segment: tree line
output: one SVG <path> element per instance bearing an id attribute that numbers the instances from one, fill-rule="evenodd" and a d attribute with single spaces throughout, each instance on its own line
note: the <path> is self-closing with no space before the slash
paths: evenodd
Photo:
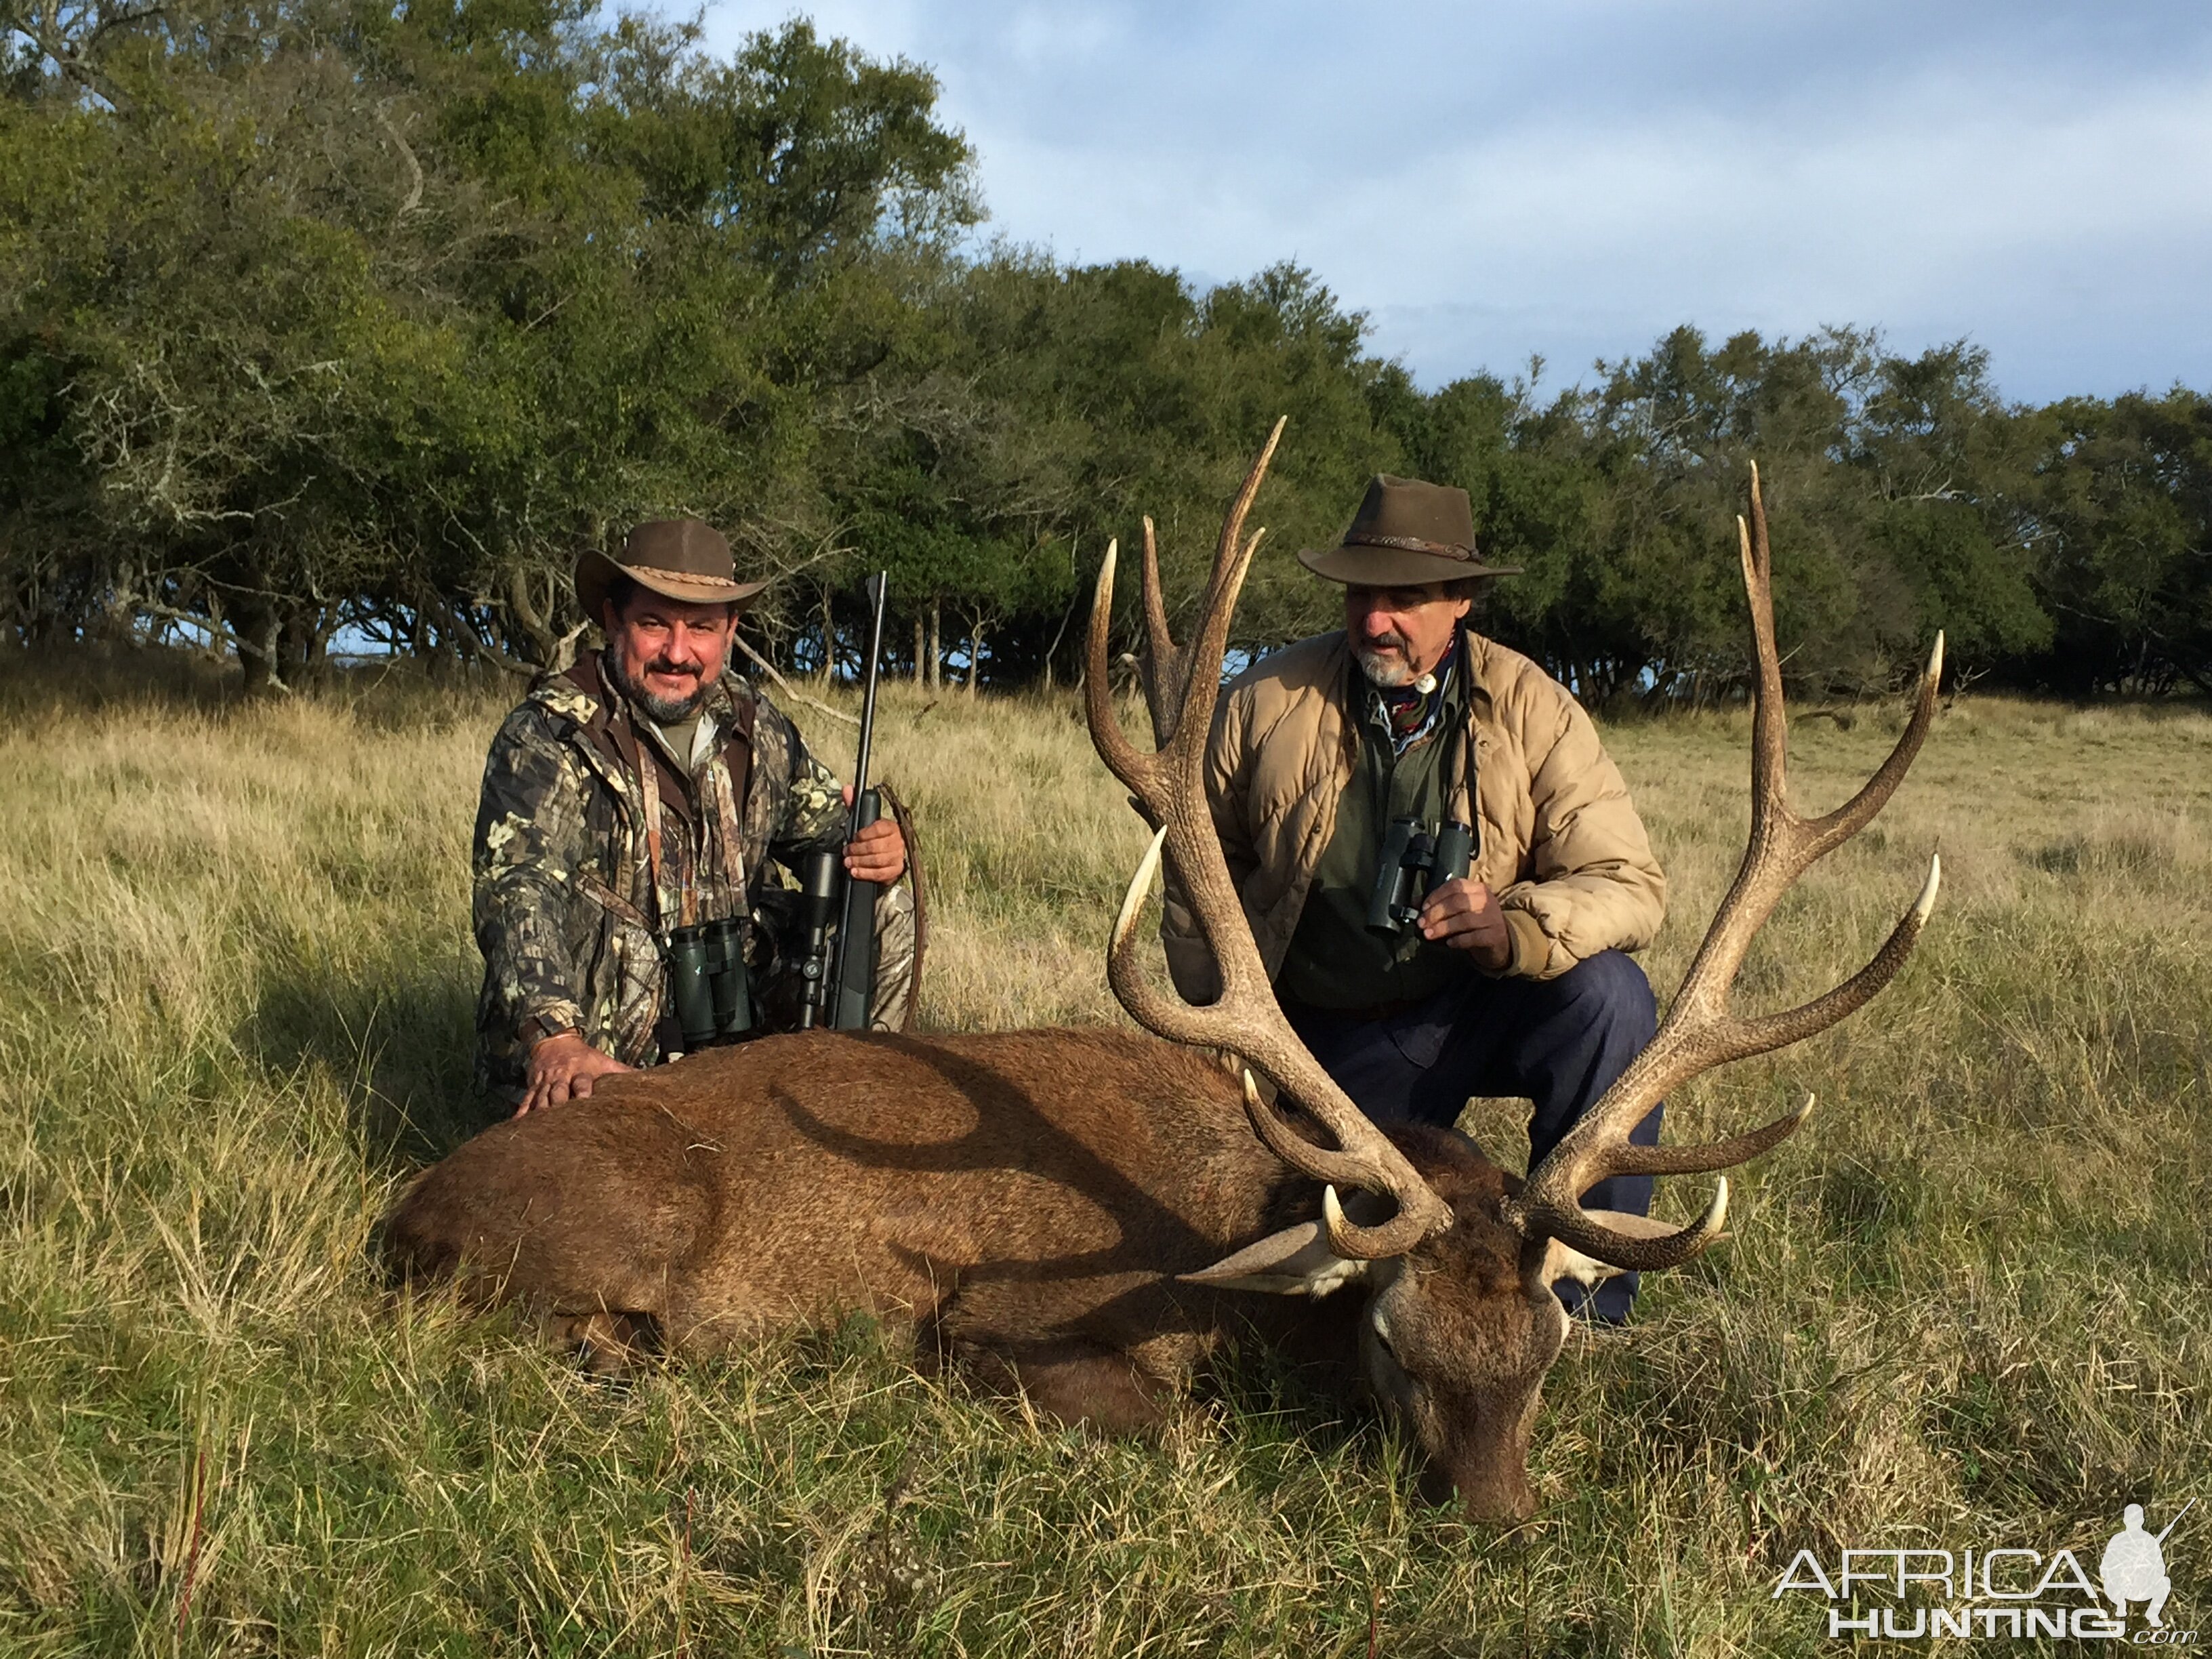
<path id="1" fill-rule="evenodd" d="M 1484 624 L 1600 702 L 1729 697 L 1748 669 L 1729 521 L 1756 458 L 1775 526 L 1781 629 L 1793 678 L 1838 694 L 1893 684 L 1945 628 L 1955 673 L 2069 693 L 2212 690 L 2212 399 L 2183 388 L 2024 407 L 1998 396 L 1984 353 L 1964 342 L 1900 356 L 1869 329 L 1714 341 L 1687 326 L 1561 389 L 1535 363 L 1421 391 L 1406 366 L 1371 353 L 1364 318 L 1295 264 L 1210 289 L 1139 260 L 1082 266 L 988 240 L 973 152 L 939 116 L 933 76 L 791 21 L 715 56 L 692 25 L 604 13 L 572 0 L 0 0 L 0 643 L 168 641 L 236 656 L 251 687 L 283 687 L 348 648 L 521 669 L 562 660 L 580 635 L 567 575 L 581 546 L 611 547 L 635 519 L 690 512 L 728 531 L 747 572 L 775 579 L 745 627 L 754 647 L 788 671 L 853 672 L 861 573 L 892 572 L 891 670 L 1005 688 L 1077 672 L 1081 609 L 1107 540 L 1132 546 L 1153 516 L 1173 605 L 1194 604 L 1221 509 L 1274 416 L 1291 423 L 1255 518 L 1273 530 L 1237 625 L 1246 651 L 1329 625 L 1335 596 L 1287 556 L 1334 538 L 1376 471 L 1468 488 L 1487 557 L 1526 568 L 1486 599 Z"/>

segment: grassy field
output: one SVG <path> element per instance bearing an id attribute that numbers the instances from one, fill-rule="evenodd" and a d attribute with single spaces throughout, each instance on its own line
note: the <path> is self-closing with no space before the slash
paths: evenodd
<path id="1" fill-rule="evenodd" d="M 1573 1340 L 1551 1378 L 1531 1467 L 1545 1510 L 1510 1533 L 1419 1505 L 1392 1438 L 1255 1373 L 1143 1444 L 1058 1431 L 911 1374 L 866 1328 L 799 1334 L 742 1361 L 659 1370 L 625 1389 L 583 1381 L 511 1323 L 391 1298 L 363 1250 L 398 1183 L 465 1133 L 476 956 L 465 929 L 467 836 L 484 744 L 508 694 L 387 684 L 244 708 L 190 680 L 16 665 L 0 673 L 7 833 L 0 846 L 0 1650 L 10 1654 L 1783 1654 L 1833 1650 L 1818 1597 L 1770 1594 L 1799 1548 L 2014 1546 L 2097 1557 L 2128 1501 L 2148 1503 L 2154 1530 L 2212 1485 L 2212 1261 L 2203 1205 L 2212 1188 L 2212 718 L 2201 711 L 2060 709 L 1969 698 L 1944 716 L 1890 813 L 1806 882 L 1746 969 L 1742 1000 L 1768 1007 L 1825 987 L 1874 948 L 1941 847 L 1945 895 L 1917 957 L 1872 1009 L 1820 1041 L 1707 1080 L 1673 1103 L 1675 1137 L 1765 1118 L 1815 1088 L 1813 1122 L 1740 1182 L 1733 1243 L 1650 1286 L 1629 1332 Z M 922 812 L 935 890 L 925 1019 L 939 1030 L 1115 1019 L 1099 946 L 1140 836 L 1066 698 L 982 702 L 900 695 L 884 711 L 882 763 Z M 1735 866 L 1745 816 L 1746 721 L 1721 716 L 1608 729 L 1674 883 L 1672 920 L 1646 964 L 1669 988 Z M 1893 718 L 1796 727 L 1797 799 L 1831 804 L 1881 757 Z M 2174 1626 L 2212 1627 L 2212 1503 L 2169 1540 Z M 1510 1104 L 1479 1102 L 1467 1125 L 1504 1161 L 1526 1152 Z M 1678 1182 L 1662 1203 L 1686 1215 L 1705 1189 Z M 830 752 L 848 729 L 796 711 Z"/>

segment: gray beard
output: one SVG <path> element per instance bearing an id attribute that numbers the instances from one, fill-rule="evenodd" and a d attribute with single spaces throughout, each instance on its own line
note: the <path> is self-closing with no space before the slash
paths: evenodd
<path id="1" fill-rule="evenodd" d="M 1352 653 L 1363 673 L 1371 684 L 1382 689 L 1400 689 L 1412 683 L 1416 677 L 1401 645 L 1398 652 L 1389 655 L 1355 647 Z"/>
<path id="2" fill-rule="evenodd" d="M 702 679 L 698 690 L 689 699 L 675 700 L 655 696 L 629 678 L 616 653 L 611 651 L 603 655 L 601 667 L 605 676 L 632 706 L 659 726 L 680 725 L 699 712 L 712 692 L 712 682 Z"/>

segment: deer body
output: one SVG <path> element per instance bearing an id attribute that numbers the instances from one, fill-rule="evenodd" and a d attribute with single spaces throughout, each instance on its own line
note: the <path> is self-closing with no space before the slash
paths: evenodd
<path id="1" fill-rule="evenodd" d="M 458 1271 L 479 1298 L 508 1296 L 605 1339 L 604 1315 L 652 1322 L 670 1349 L 703 1353 L 799 1322 L 865 1310 L 950 1352 L 1012 1353 L 1093 1346 L 1127 1355 L 1141 1384 L 1176 1383 L 1218 1335 L 1224 1293 L 1175 1283 L 1259 1235 L 1302 1184 L 1310 1216 L 1319 1198 L 1250 1133 L 1237 1082 L 1197 1053 L 1124 1030 L 1091 1030 L 934 1038 L 811 1032 L 777 1036 L 605 1081 L 588 1100 L 495 1126 L 422 1176 L 391 1216 L 386 1242 L 406 1268 L 424 1275 Z"/>
<path id="2" fill-rule="evenodd" d="M 1363 1278 L 1320 1245 L 1322 1190 L 1255 1137 L 1240 1085 L 1200 1053 L 1127 1030 L 1093 1028 L 927 1038 L 816 1031 L 779 1036 L 605 1080 L 589 1098 L 494 1126 L 418 1179 L 386 1221 L 385 1249 L 402 1272 L 423 1279 L 453 1276 L 471 1302 L 517 1301 L 603 1366 L 626 1364 L 647 1335 L 680 1355 L 707 1356 L 766 1333 L 865 1310 L 908 1338 L 922 1364 L 951 1362 L 983 1386 L 1023 1392 L 1047 1414 L 1126 1431 L 1156 1423 L 1229 1339 L 1248 1336 L 1311 1365 L 1324 1385 L 1350 1386 L 1360 1370 L 1385 1395 L 1403 1375 L 1380 1358 L 1373 1309 L 1411 1297 L 1431 1273 L 1492 1306 L 1481 1343 L 1511 1362 L 1482 1368 L 1456 1417 L 1483 1427 L 1431 1449 L 1443 1483 L 1525 1508 L 1522 1463 L 1545 1367 L 1564 1333 L 1565 1316 L 1522 1283 L 1519 1240 L 1491 1218 L 1517 1183 L 1457 1134 L 1407 1125 L 1395 1137 L 1415 1169 L 1463 1215 L 1413 1266 L 1375 1277 L 1365 1297 L 1319 1297 Z M 1257 1239 L 1303 1244 L 1304 1257 L 1218 1273 Z M 1398 1340 L 1422 1340 L 1428 1324 L 1419 1308 L 1396 1320 Z"/>

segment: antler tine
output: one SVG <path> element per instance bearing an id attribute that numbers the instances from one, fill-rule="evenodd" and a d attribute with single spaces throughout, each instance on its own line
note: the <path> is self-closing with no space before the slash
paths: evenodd
<path id="1" fill-rule="evenodd" d="M 1258 1131 L 1279 1156 L 1318 1179 L 1369 1188 L 1390 1196 L 1399 1212 L 1377 1226 L 1332 1225 L 1332 1238 L 1341 1253 L 1372 1259 L 1402 1254 L 1425 1236 L 1450 1224 L 1451 1212 L 1389 1139 L 1366 1118 L 1307 1050 L 1277 1003 L 1214 831 L 1202 771 L 1231 612 L 1261 537 L 1243 528 L 1285 423 L 1279 420 L 1231 509 L 1217 552 L 1200 621 L 1183 655 L 1185 684 L 1171 738 L 1152 756 L 1139 756 L 1120 730 L 1104 681 L 1115 550 L 1109 547 L 1094 596 L 1085 705 L 1098 752 L 1158 828 L 1125 897 L 1108 948 L 1109 978 L 1118 999 L 1138 1024 L 1171 1041 L 1237 1052 L 1305 1109 L 1337 1139 L 1337 1149 L 1318 1148 L 1293 1135 Z M 1165 848 L 1218 964 L 1221 988 L 1217 1001 L 1198 1008 L 1164 995 L 1150 983 L 1139 960 L 1136 921 Z"/>
<path id="2" fill-rule="evenodd" d="M 1808 824 L 1817 846 L 1811 857 L 1820 857 L 1854 835 L 1877 815 L 1899 787 L 1922 745 L 1935 714 L 1945 657 L 1945 635 L 1938 630 L 1917 688 L 1914 710 L 1889 756 L 1850 801 Z"/>
<path id="3" fill-rule="evenodd" d="M 1213 568 L 1216 580 L 1240 545 L 1243 528 L 1287 423 L 1287 416 L 1279 416 L 1232 503 L 1218 540 Z M 1247 548 L 1244 554 L 1248 559 L 1251 550 Z"/>
<path id="4" fill-rule="evenodd" d="M 1387 1194 L 1399 1206 L 1397 1215 L 1370 1227 L 1346 1221 L 1331 1227 L 1332 1246 L 1348 1258 L 1380 1259 L 1401 1255 L 1425 1237 L 1451 1224 L 1451 1212 L 1396 1148 L 1357 1108 L 1306 1050 L 1275 1004 L 1248 931 L 1242 940 L 1246 965 L 1217 945 L 1224 989 L 1216 1002 L 1199 1008 L 1161 994 L 1144 973 L 1136 926 L 1171 834 L 1166 825 L 1155 832 L 1129 885 L 1109 939 L 1108 978 L 1119 1002 L 1139 1025 L 1174 1042 L 1230 1049 L 1273 1080 L 1282 1092 L 1299 1102 L 1338 1139 L 1338 1149 L 1319 1146 L 1293 1133 L 1248 1090 L 1247 1108 L 1256 1132 L 1270 1150 L 1301 1172 L 1323 1182 L 1367 1188 Z M 1265 1004 L 1231 984 L 1234 961 L 1239 986 L 1250 984 L 1243 970 L 1257 973 Z M 1210 921 L 1198 884 L 1191 883 L 1190 894 L 1202 921 Z"/>
<path id="5" fill-rule="evenodd" d="M 1781 896 L 1806 869 L 1863 828 L 1887 804 L 1907 773 L 1932 723 L 1943 659 L 1943 635 L 1939 631 L 1917 690 L 1914 711 L 1888 757 L 1850 799 L 1820 818 L 1807 821 L 1787 804 L 1787 714 L 1772 617 L 1771 544 L 1756 464 L 1752 468 L 1748 520 L 1738 517 L 1739 539 L 1754 636 L 1757 671 L 1753 730 L 1752 833 L 1739 873 L 1677 994 L 1676 1005 L 1717 1015 L 1725 1012 L 1726 999 L 1753 938 Z"/>
<path id="6" fill-rule="evenodd" d="M 1143 516 L 1141 592 L 1146 641 L 1146 653 L 1139 663 L 1139 672 L 1157 749 L 1165 747 L 1174 736 L 1177 714 L 1185 692 L 1188 666 L 1188 654 L 1175 643 L 1166 612 L 1158 559 L 1156 529 L 1152 517 Z"/>
<path id="7" fill-rule="evenodd" d="M 1150 514 L 1141 516 L 1143 537 L 1142 595 L 1149 647 L 1155 653 L 1171 658 L 1179 650 L 1173 641 L 1165 608 L 1158 565 L 1156 526 Z"/>
<path id="8" fill-rule="evenodd" d="M 1241 532 L 1287 423 L 1279 417 L 1232 503 L 1211 568 L 1199 632 L 1184 647 L 1174 645 L 1164 605 L 1153 520 L 1145 516 L 1141 595 L 1150 659 L 1139 665 L 1157 745 L 1153 757 L 1140 757 L 1127 742 L 1112 710 L 1109 669 L 1111 603 L 1119 539 L 1110 541 L 1097 578 L 1086 646 L 1085 703 L 1094 737 L 1110 770 L 1139 797 L 1153 822 L 1162 822 L 1163 807 L 1156 798 L 1164 775 L 1182 766 L 1194 787 L 1219 684 L 1193 673 L 1195 664 L 1221 659 L 1237 598 L 1264 531 L 1244 539 Z"/>
<path id="9" fill-rule="evenodd" d="M 1748 518 L 1738 520 L 1740 546 L 1757 658 L 1751 831 L 1742 861 L 1653 1042 L 1530 1176 L 1521 1194 L 1504 1206 L 1507 1219 L 1528 1237 L 1552 1236 L 1623 1268 L 1674 1264 L 1704 1247 L 1692 1239 L 1703 1224 L 1658 1241 L 1631 1237 L 1594 1223 L 1580 1208 L 1579 1194 L 1610 1175 L 1689 1172 L 1732 1167 L 1763 1152 L 1796 1129 L 1803 1111 L 1714 1146 L 1661 1149 L 1634 1146 L 1627 1134 L 1659 1100 L 1687 1080 L 1721 1064 L 1786 1046 L 1831 1026 L 1869 1000 L 1899 969 L 1925 924 L 1940 885 L 1940 860 L 1933 859 L 1923 889 L 1875 957 L 1850 978 L 1819 998 L 1787 1012 L 1746 1019 L 1729 1013 L 1729 992 L 1752 940 L 1779 901 L 1808 866 L 1858 830 L 1885 805 L 1916 757 L 1932 715 L 1942 654 L 1939 635 L 1911 721 L 1881 767 L 1844 806 L 1809 823 L 1790 810 L 1786 799 L 1786 714 L 1771 612 L 1771 548 L 1755 466 L 1751 481 Z"/>
<path id="10" fill-rule="evenodd" d="M 1086 658 L 1084 690 L 1088 725 L 1097 750 L 1115 777 L 1149 805 L 1149 782 L 1160 769 L 1156 757 L 1140 755 L 1129 742 L 1113 708 L 1109 654 L 1114 580 L 1119 540 L 1109 540 L 1096 583 L 1093 606 L 1086 639 Z"/>
<path id="11" fill-rule="evenodd" d="M 1753 635 L 1756 681 L 1753 718 L 1753 840 L 1757 842 L 1763 820 L 1795 821 L 1786 800 L 1787 732 L 1784 691 L 1771 601 L 1771 546 L 1756 462 L 1750 468 L 1748 519 L 1738 516 L 1739 546 Z"/>
<path id="12" fill-rule="evenodd" d="M 1247 1066 L 1242 1073 L 1246 1114 L 1258 1138 L 1279 1157 L 1311 1176 L 1334 1184 L 1358 1186 L 1370 1176 L 1354 1157 L 1318 1146 L 1291 1131 L 1283 1116 L 1271 1109 L 1261 1098 L 1252 1071 Z"/>
<path id="13" fill-rule="evenodd" d="M 1218 665 L 1222 661 L 1237 600 L 1265 531 L 1256 531 L 1248 539 L 1243 533 L 1244 522 L 1254 503 L 1286 424 L 1287 416 L 1276 422 L 1224 519 L 1203 604 L 1200 623 L 1185 651 L 1183 702 L 1176 719 L 1176 737 L 1183 743 L 1191 784 L 1197 784 L 1200 760 L 1210 733 L 1212 710 L 1219 693 Z M 1196 671 L 1202 663 L 1218 665 L 1210 679 Z"/>
<path id="14" fill-rule="evenodd" d="M 1771 592 L 1771 545 L 1756 463 L 1751 468 L 1749 524 L 1738 519 L 1747 584 L 1756 583 L 1752 604 L 1759 661 L 1759 743 L 1754 750 L 1754 776 L 1765 753 L 1772 756 L 1772 805 L 1810 832 L 1803 862 L 1809 864 L 1856 833 L 1881 810 L 1905 777 L 1932 723 L 1944 659 L 1944 634 L 1939 629 L 1917 690 L 1914 711 L 1888 757 L 1853 797 L 1827 814 L 1808 823 L 1789 812 L 1783 799 L 1786 725 L 1778 654 L 1774 643 Z"/>
<path id="15" fill-rule="evenodd" d="M 1743 860 L 1677 993 L 1669 1014 L 1717 1018 L 1725 1015 L 1727 998 L 1753 937 L 1804 865 L 1795 859 L 1804 826 L 1787 802 L 1787 718 L 1771 600 L 1771 548 L 1756 464 L 1751 469 L 1748 518 L 1738 516 L 1739 548 L 1754 646 L 1754 697 L 1751 771 L 1751 825 Z"/>
<path id="16" fill-rule="evenodd" d="M 1680 1266 L 1701 1254 L 1719 1236 L 1728 1212 L 1729 1190 L 1726 1176 L 1720 1178 L 1705 1210 L 1697 1221 L 1671 1234 L 1649 1238 L 1630 1234 L 1596 1223 L 1577 1206 L 1556 1218 L 1558 1225 L 1534 1237 L 1556 1237 L 1586 1255 L 1624 1270 L 1653 1271 Z"/>

